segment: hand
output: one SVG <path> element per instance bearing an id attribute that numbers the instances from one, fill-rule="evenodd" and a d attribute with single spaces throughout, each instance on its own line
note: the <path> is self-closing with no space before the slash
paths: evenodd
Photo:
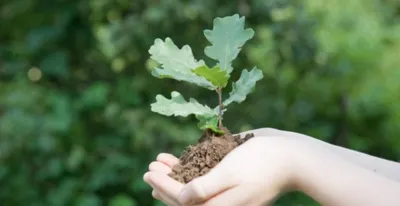
<path id="1" fill-rule="evenodd" d="M 171 155 L 163 154 L 159 155 L 156 162 L 149 165 L 150 171 L 143 177 L 153 188 L 153 196 L 170 206 L 193 205 L 203 206 L 212 205 L 259 205 L 272 202 L 280 193 L 290 190 L 302 191 L 323 205 L 399 205 L 400 201 L 398 194 L 400 190 L 400 184 L 395 179 L 387 178 L 392 170 L 397 171 L 398 164 L 346 150 L 334 146 L 301 134 L 271 129 L 260 129 L 251 131 L 256 136 L 232 151 L 214 168 L 207 174 L 194 180 L 184 186 L 167 175 L 171 170 L 172 166 L 178 163 L 177 159 Z M 382 175 L 374 170 L 377 167 L 386 172 Z M 361 165 L 359 160 L 363 160 Z"/>
<path id="2" fill-rule="evenodd" d="M 171 167 L 179 161 L 171 155 L 163 154 L 159 155 L 156 162 L 151 163 L 149 167 L 150 172 L 146 173 L 144 178 L 153 188 L 153 196 L 170 206 L 191 205 L 259 205 L 272 202 L 281 192 L 292 189 L 295 184 L 295 161 L 296 141 L 299 139 L 293 138 L 296 133 L 292 133 L 271 129 L 260 129 L 251 131 L 256 136 L 231 152 L 213 169 L 207 174 L 201 177 L 195 179 L 186 185 L 183 185 L 166 175 L 171 171 Z"/>
<path id="3" fill-rule="evenodd" d="M 184 185 L 176 181 L 167 175 L 171 172 L 174 165 L 179 163 L 179 159 L 170 154 L 162 153 L 157 156 L 156 161 L 152 162 L 149 166 L 149 171 L 144 176 L 144 181 L 146 182 L 153 188 L 152 195 L 154 198 L 159 200 L 169 206 L 177 206 L 182 205 L 178 203 L 177 198 Z"/>

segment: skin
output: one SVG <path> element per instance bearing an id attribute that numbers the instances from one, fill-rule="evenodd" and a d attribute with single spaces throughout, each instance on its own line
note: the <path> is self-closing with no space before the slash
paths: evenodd
<path id="1" fill-rule="evenodd" d="M 321 204 L 328 206 L 374 206 L 378 205 L 393 206 L 400 206 L 400 164 L 344 148 L 332 145 L 308 136 L 301 134 L 273 129 L 258 129 L 251 131 L 256 136 L 228 154 L 217 166 L 204 176 L 197 178 L 185 185 L 174 180 L 167 175 L 173 166 L 178 163 L 178 159 L 170 154 L 160 154 L 155 161 L 149 165 L 149 171 L 144 175 L 144 179 L 153 189 L 153 197 L 163 202 L 169 206 L 179 206 L 188 205 L 192 206 L 231 205 L 255 206 L 273 203 L 279 196 L 289 191 L 300 191 L 310 196 Z"/>

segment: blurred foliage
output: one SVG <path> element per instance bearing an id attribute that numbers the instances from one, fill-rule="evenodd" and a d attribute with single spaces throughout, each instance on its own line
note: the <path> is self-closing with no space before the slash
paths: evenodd
<path id="1" fill-rule="evenodd" d="M 158 93 L 165 95 L 174 90 L 208 104 L 216 104 L 216 97 L 206 90 L 171 80 L 157 80 L 149 74 L 154 62 L 149 60 L 148 50 L 155 38 L 172 37 L 179 46 L 190 44 L 196 57 L 205 59 L 203 49 L 207 44 L 202 31 L 211 27 L 214 17 L 238 14 L 246 16 L 246 26 L 255 29 L 255 36 L 243 49 L 234 65 L 233 79 L 237 79 L 242 69 L 255 65 L 262 69 L 265 77 L 244 103 L 230 109 L 223 120 L 232 132 L 262 127 L 270 127 L 301 132 L 329 142 L 393 160 L 400 159 L 400 57 L 400 0 L 335 0 L 331 1 L 311 0 L 240 0 L 236 1 L 192 0 L 79 0 L 75 1 L 55 0 L 15 0 L 0 2 L 0 186 L 0 205 L 52 205 L 119 206 L 162 205 L 152 199 L 150 188 L 141 180 L 148 164 L 160 152 L 171 152 L 177 155 L 190 143 L 194 143 L 200 134 L 194 119 L 167 118 L 150 111 L 150 105 Z M 281 197 L 275 205 L 318 205 L 305 196 L 296 193 Z"/>

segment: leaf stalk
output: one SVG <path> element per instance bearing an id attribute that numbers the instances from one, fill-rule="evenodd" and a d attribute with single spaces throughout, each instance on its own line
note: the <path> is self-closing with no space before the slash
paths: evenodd
<path id="1" fill-rule="evenodd" d="M 222 87 L 218 87 L 216 90 L 218 94 L 219 104 L 218 122 L 220 128 L 224 127 L 223 126 L 222 121 L 222 113 L 223 109 L 222 98 Z"/>

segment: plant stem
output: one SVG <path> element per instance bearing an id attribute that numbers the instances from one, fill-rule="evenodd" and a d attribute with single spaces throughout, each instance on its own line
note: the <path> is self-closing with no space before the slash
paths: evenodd
<path id="1" fill-rule="evenodd" d="M 216 91 L 217 91 L 219 99 L 219 110 L 218 119 L 220 129 L 222 126 L 223 128 L 222 119 L 222 113 L 223 109 L 222 98 L 222 88 L 220 87 L 218 87 Z"/>

